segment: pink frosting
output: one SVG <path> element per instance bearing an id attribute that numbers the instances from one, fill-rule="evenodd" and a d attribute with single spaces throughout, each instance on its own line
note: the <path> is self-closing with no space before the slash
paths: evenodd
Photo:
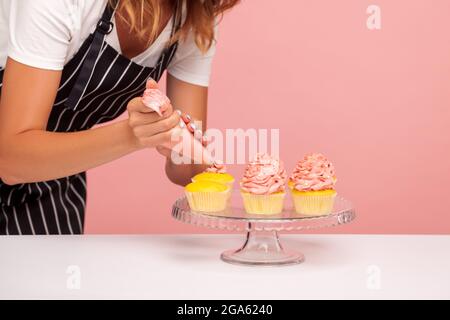
<path id="1" fill-rule="evenodd" d="M 151 88 L 145 90 L 143 95 L 142 100 L 144 104 L 145 105 L 150 108 L 156 112 L 161 116 L 162 116 L 161 107 L 165 105 L 165 104 L 169 104 L 170 102 L 169 98 L 165 95 L 158 89 Z"/>
<path id="2" fill-rule="evenodd" d="M 313 191 L 334 189 L 336 181 L 334 167 L 323 154 L 317 153 L 307 154 L 302 160 L 300 160 L 297 164 L 289 180 L 294 183 L 294 189 L 301 191 Z"/>
<path id="3" fill-rule="evenodd" d="M 225 165 L 222 163 L 218 163 L 220 162 L 215 161 L 210 167 L 205 170 L 205 172 L 218 173 L 227 173 L 227 169 Z"/>
<path id="4" fill-rule="evenodd" d="M 241 182 L 241 187 L 243 191 L 258 195 L 269 194 L 285 191 L 285 183 L 287 175 L 282 162 L 266 154 L 258 154 L 253 161 L 248 164 L 245 171 L 244 176 Z"/>

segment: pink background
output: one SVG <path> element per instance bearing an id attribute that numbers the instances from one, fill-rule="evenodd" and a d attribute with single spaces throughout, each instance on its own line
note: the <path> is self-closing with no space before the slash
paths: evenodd
<path id="1" fill-rule="evenodd" d="M 210 91 L 209 126 L 220 128 L 281 128 L 281 156 L 290 172 L 297 160 L 309 151 L 322 151 L 335 163 L 339 180 L 337 192 L 354 201 L 359 218 L 351 225 L 322 231 L 333 233 L 450 233 L 450 107 L 450 0 L 385 0 L 376 2 L 359 0 L 330 1 L 326 0 L 256 0 L 247 0 L 227 15 L 222 24 Z M 152 233 L 205 232 L 209 230 L 185 225 L 173 220 L 170 215 L 171 203 L 183 191 L 166 180 L 163 169 L 163 159 L 152 150 L 145 150 L 89 172 L 89 191 L 86 232 L 91 233 Z M 371 31 L 366 28 L 366 8 L 371 4 L 378 4 L 382 10 L 382 30 Z M 243 167 L 231 167 L 231 172 L 240 177 Z"/>

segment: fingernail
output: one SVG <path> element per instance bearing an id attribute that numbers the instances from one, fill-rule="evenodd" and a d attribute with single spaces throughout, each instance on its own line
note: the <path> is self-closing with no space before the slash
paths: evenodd
<path id="1" fill-rule="evenodd" d="M 194 123 L 189 123 L 188 128 L 191 133 L 194 133 L 197 128 L 196 127 Z"/>
<path id="2" fill-rule="evenodd" d="M 174 111 L 181 117 L 182 116 L 182 112 L 181 111 L 177 109 L 177 110 Z"/>
<path id="3" fill-rule="evenodd" d="M 185 115 L 181 115 L 182 120 L 187 124 L 188 123 L 191 121 L 191 117 L 189 115 L 183 114 Z"/>
<path id="4" fill-rule="evenodd" d="M 199 130 L 195 130 L 194 134 L 194 138 L 195 136 L 198 140 L 202 140 L 203 136 L 203 132 L 202 131 L 198 129 Z"/>
<path id="5" fill-rule="evenodd" d="M 185 121 L 183 122 L 187 124 L 189 123 L 189 121 L 186 117 L 186 115 L 182 114 L 181 116 L 181 120 Z"/>

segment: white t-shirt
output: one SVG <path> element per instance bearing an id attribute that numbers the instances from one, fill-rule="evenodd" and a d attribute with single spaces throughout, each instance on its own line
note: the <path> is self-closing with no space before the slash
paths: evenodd
<path id="1" fill-rule="evenodd" d="M 8 56 L 19 62 L 33 67 L 52 70 L 62 70 L 65 64 L 73 57 L 89 34 L 93 32 L 107 4 L 107 0 L 0 0 L 0 68 L 4 66 Z M 212 61 L 215 51 L 214 44 L 207 53 L 203 54 L 195 43 L 193 34 L 190 34 L 185 41 L 180 42 L 176 53 L 167 71 L 175 77 L 185 82 L 208 87 Z M 141 65 L 153 67 L 156 63 L 171 35 L 172 18 L 151 47 L 131 60 Z M 120 52 L 120 45 L 115 27 L 112 32 L 106 36 L 107 43 Z"/>

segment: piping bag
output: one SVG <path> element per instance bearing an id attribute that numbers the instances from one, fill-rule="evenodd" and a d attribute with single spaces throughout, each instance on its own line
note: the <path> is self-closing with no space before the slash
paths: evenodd
<path id="1" fill-rule="evenodd" d="M 185 159 L 183 163 L 186 163 L 186 158 L 190 160 L 190 163 L 211 165 L 215 162 L 210 152 L 205 148 L 201 142 L 194 137 L 194 136 L 186 127 L 182 119 L 180 120 L 180 124 L 173 128 L 173 137 L 179 139 L 172 139 L 172 141 L 162 145 L 162 146 L 175 152 Z M 151 78 L 147 83 L 147 88 L 144 93 L 142 99 L 143 104 L 156 112 L 158 115 L 163 116 L 161 109 L 165 104 L 170 104 L 169 98 L 156 88 L 156 83 Z"/>

